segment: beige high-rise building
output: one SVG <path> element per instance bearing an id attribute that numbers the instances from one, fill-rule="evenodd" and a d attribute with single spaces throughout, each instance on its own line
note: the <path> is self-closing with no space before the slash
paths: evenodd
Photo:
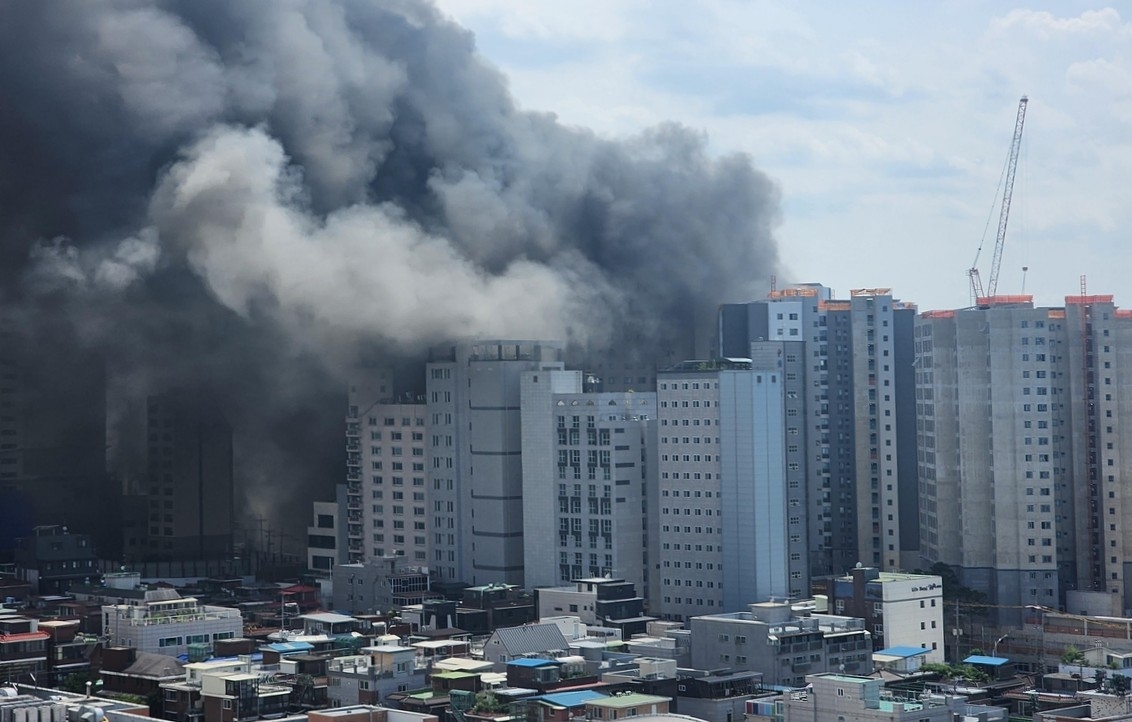
<path id="1" fill-rule="evenodd" d="M 920 456 L 922 550 L 926 563 L 943 562 L 957 568 L 964 584 L 988 595 L 1003 622 L 1017 622 L 1025 606 L 1060 606 L 1072 598 L 1074 608 L 1129 609 L 1128 565 L 1132 562 L 1132 535 L 1124 521 L 1132 469 L 1132 429 L 1120 427 L 1121 415 L 1132 414 L 1132 313 L 1117 310 L 1110 296 L 1070 296 L 1063 307 L 1035 308 L 1029 296 L 999 296 L 976 308 L 924 313 L 916 323 L 917 418 Z"/>

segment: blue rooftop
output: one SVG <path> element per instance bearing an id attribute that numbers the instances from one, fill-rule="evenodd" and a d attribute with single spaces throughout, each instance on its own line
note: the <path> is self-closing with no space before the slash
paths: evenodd
<path id="1" fill-rule="evenodd" d="M 1008 658 L 997 657 L 978 655 L 973 655 L 964 659 L 963 662 L 967 664 L 978 664 L 988 666 L 1000 666 L 1006 664 L 1010 661 Z"/>
<path id="2" fill-rule="evenodd" d="M 507 663 L 510 666 L 533 668 L 559 664 L 557 661 L 537 658 L 520 658 L 512 660 Z"/>
<path id="3" fill-rule="evenodd" d="M 263 648 L 272 651 L 282 653 L 293 653 L 309 651 L 313 649 L 313 645 L 306 642 L 281 642 L 267 645 Z"/>
<path id="4" fill-rule="evenodd" d="M 908 646 L 898 646 L 880 650 L 874 653 L 877 654 L 886 655 L 894 657 L 904 658 L 908 658 L 921 655 L 925 655 L 933 651 L 925 648 Z"/>
<path id="5" fill-rule="evenodd" d="M 580 690 L 577 691 L 554 693 L 544 695 L 539 698 L 540 699 L 554 705 L 568 708 L 581 706 L 593 699 L 606 697 L 607 695 L 602 694 L 593 690 Z"/>

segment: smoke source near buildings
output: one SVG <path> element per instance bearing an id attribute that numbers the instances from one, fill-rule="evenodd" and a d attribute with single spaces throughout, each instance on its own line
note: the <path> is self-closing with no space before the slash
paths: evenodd
<path id="1" fill-rule="evenodd" d="M 590 344 L 616 343 L 623 328 L 657 345 L 686 330 L 672 325 L 710 317 L 719 302 L 748 298 L 776 269 L 777 189 L 744 155 L 709 157 L 703 134 L 669 124 L 618 141 L 560 124 L 552 115 L 517 110 L 501 74 L 477 56 L 471 34 L 418 0 L 281 0 L 277 2 L 86 0 L 43 0 L 0 5 L 0 303 L 28 330 L 47 315 L 108 359 L 114 410 L 125 416 L 146 394 L 177 385 L 209 389 L 226 405 L 237 431 L 242 477 L 281 490 L 270 499 L 286 499 L 289 487 L 337 482 L 341 460 L 340 380 L 336 373 L 366 343 L 403 358 L 433 342 L 457 336 L 557 337 Z"/>

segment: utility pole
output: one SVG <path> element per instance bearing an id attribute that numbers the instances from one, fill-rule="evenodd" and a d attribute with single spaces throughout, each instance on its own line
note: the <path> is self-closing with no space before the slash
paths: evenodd
<path id="1" fill-rule="evenodd" d="M 955 625 L 953 629 L 954 649 L 954 663 L 957 667 L 961 661 L 961 656 L 959 647 L 962 631 L 960 627 L 959 600 L 957 597 L 955 603 Z"/>

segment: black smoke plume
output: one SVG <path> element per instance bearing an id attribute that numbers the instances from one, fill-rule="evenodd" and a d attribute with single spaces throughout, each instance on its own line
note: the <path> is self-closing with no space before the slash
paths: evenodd
<path id="1" fill-rule="evenodd" d="M 33 330 L 48 315 L 109 361 L 113 431 L 147 394 L 178 385 L 213 389 L 232 417 L 251 513 L 278 514 L 278 505 L 294 498 L 290 520 L 306 518 L 308 501 L 341 478 L 341 374 L 363 342 L 402 359 L 434 342 L 463 336 L 558 337 L 593 346 L 614 345 L 626 334 L 658 349 L 711 317 L 718 302 L 748 298 L 776 268 L 777 189 L 744 155 L 711 157 L 702 134 L 667 124 L 626 139 L 611 139 L 559 123 L 553 115 L 518 110 L 500 73 L 477 55 L 472 35 L 421 0 L 38 0 L 0 5 L 0 300 Z M 131 442 L 111 439 L 125 453 Z"/>

